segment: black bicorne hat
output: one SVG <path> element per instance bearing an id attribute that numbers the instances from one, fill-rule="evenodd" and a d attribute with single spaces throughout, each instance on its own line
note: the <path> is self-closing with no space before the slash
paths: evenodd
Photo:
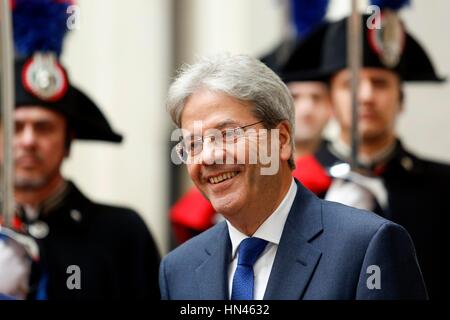
<path id="1" fill-rule="evenodd" d="M 122 141 L 122 136 L 113 131 L 107 120 L 95 103 L 82 92 L 71 84 L 65 68 L 60 64 L 59 57 L 62 51 L 64 37 L 69 28 L 67 24 L 68 18 L 69 6 L 73 4 L 73 0 L 14 0 L 11 7 L 13 16 L 14 38 L 16 58 L 15 65 L 15 89 L 16 107 L 37 106 L 47 108 L 60 113 L 65 116 L 70 127 L 75 132 L 75 139 L 108 141 L 117 143 Z"/>
<path id="2" fill-rule="evenodd" d="M 311 70 L 318 68 L 320 61 L 320 57 L 317 51 L 307 55 L 307 59 L 299 58 L 296 54 L 296 49 L 313 30 L 323 30 L 319 27 L 326 23 L 324 20 L 326 15 L 328 4 L 328 0 L 319 0 L 315 1 L 307 0 L 290 0 L 290 7 L 291 11 L 290 18 L 290 34 L 275 48 L 260 59 L 264 63 L 282 78 L 283 82 L 299 81 L 303 81 L 304 74 L 302 72 L 301 77 L 297 76 L 298 71 Z"/>
<path id="3" fill-rule="evenodd" d="M 122 141 L 122 136 L 114 131 L 103 114 L 93 101 L 77 88 L 70 84 L 66 70 L 62 66 L 57 59 L 52 53 L 36 53 L 31 58 L 16 60 L 15 65 L 15 84 L 16 108 L 31 106 L 40 106 L 60 113 L 65 116 L 70 127 L 75 132 L 75 139 L 88 140 L 98 140 L 118 143 Z"/>
<path id="4" fill-rule="evenodd" d="M 387 69 L 398 74 L 403 81 L 421 81 L 442 82 L 446 80 L 438 76 L 429 57 L 424 49 L 414 37 L 406 31 L 403 24 L 394 11 L 384 10 L 380 17 L 380 25 L 374 24 L 369 15 L 362 15 L 363 45 L 363 56 L 362 67 L 370 67 Z M 308 37 L 298 44 L 292 53 L 291 57 L 279 71 L 280 76 L 286 81 L 290 79 L 307 80 L 322 80 L 327 81 L 332 75 L 341 70 L 347 68 L 347 18 L 321 26 Z M 314 68 L 308 68 L 308 59 L 317 62 L 319 58 L 318 66 Z"/>

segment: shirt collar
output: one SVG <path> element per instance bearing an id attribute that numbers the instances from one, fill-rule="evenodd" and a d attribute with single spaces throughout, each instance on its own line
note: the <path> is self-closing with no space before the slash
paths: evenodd
<path id="1" fill-rule="evenodd" d="M 297 192 L 297 186 L 294 179 L 292 179 L 291 185 L 287 193 L 278 207 L 264 222 L 256 231 L 253 236 L 267 241 L 274 244 L 278 245 L 280 241 L 284 226 L 293 203 Z M 227 220 L 226 221 L 228 226 L 229 234 L 232 245 L 232 258 L 234 258 L 241 241 L 249 237 L 242 233 L 237 229 Z"/>

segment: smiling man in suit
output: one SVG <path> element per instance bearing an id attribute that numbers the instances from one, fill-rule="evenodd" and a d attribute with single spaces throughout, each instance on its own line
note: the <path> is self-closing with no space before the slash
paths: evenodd
<path id="1" fill-rule="evenodd" d="M 408 233 L 402 227 L 372 213 L 319 199 L 292 177 L 291 172 L 295 167 L 293 159 L 295 118 L 293 102 L 289 91 L 277 75 L 259 61 L 248 56 L 223 54 L 202 59 L 195 64 L 184 68 L 170 88 L 167 107 L 172 119 L 181 130 L 180 141 L 176 148 L 177 153 L 187 165 L 188 172 L 193 182 L 225 220 L 180 246 L 163 259 L 160 268 L 160 286 L 163 299 L 230 299 L 234 300 L 271 299 L 426 299 L 427 295 L 413 245 Z M 269 150 L 268 154 L 262 154 L 261 150 Z"/>

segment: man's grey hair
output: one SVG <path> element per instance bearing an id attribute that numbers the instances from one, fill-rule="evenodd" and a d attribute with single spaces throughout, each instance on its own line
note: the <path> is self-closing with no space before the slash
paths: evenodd
<path id="1" fill-rule="evenodd" d="M 295 122 L 295 115 L 293 99 L 288 89 L 281 79 L 269 68 L 263 63 L 256 59 L 246 55 L 232 54 L 219 54 L 199 59 L 195 64 L 182 66 L 177 76 L 169 89 L 167 104 L 167 109 L 173 121 L 177 127 L 181 127 L 181 116 L 187 99 L 200 89 L 206 89 L 215 92 L 220 92 L 239 100 L 251 103 L 254 107 L 252 111 L 257 119 L 262 120 L 266 128 L 273 128 L 284 120 L 288 120 L 293 153 L 288 162 L 291 169 L 295 168 L 294 154 L 295 150 L 294 138 Z"/>

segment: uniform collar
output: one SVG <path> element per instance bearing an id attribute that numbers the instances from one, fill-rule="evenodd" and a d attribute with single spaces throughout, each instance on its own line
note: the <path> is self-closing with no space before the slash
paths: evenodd
<path id="1" fill-rule="evenodd" d="M 41 214 L 46 214 L 51 211 L 53 211 L 60 207 L 64 202 L 65 199 L 69 192 L 69 183 L 65 180 L 63 180 L 54 193 L 40 205 L 40 210 Z"/>
<path id="2" fill-rule="evenodd" d="M 17 210 L 22 213 L 23 217 L 26 221 L 30 222 L 34 221 L 43 216 L 47 215 L 48 213 L 57 209 L 63 205 L 65 199 L 69 193 L 71 184 L 67 180 L 63 180 L 57 187 L 52 195 L 37 206 L 36 207 L 23 204 L 17 204 Z"/>
<path id="3" fill-rule="evenodd" d="M 393 143 L 387 146 L 381 150 L 371 157 L 358 157 L 358 161 L 361 167 L 370 171 L 375 171 L 376 168 L 382 166 L 391 160 L 395 153 L 397 143 L 394 141 Z M 334 154 L 339 158 L 349 161 L 351 152 L 351 148 L 340 139 L 335 139 L 330 145 L 330 151 Z"/>
<path id="4" fill-rule="evenodd" d="M 376 176 L 384 176 L 393 170 L 398 173 L 401 172 L 420 173 L 423 167 L 416 157 L 404 149 L 403 145 L 399 139 L 396 139 L 394 144 L 387 149 L 381 151 L 373 162 L 369 165 L 362 167 L 362 174 Z M 345 144 L 343 148 L 339 143 L 331 142 L 319 148 L 315 155 L 318 161 L 325 167 L 329 169 L 334 165 L 347 162 L 349 151 L 345 152 L 345 148 L 349 149 Z"/>

